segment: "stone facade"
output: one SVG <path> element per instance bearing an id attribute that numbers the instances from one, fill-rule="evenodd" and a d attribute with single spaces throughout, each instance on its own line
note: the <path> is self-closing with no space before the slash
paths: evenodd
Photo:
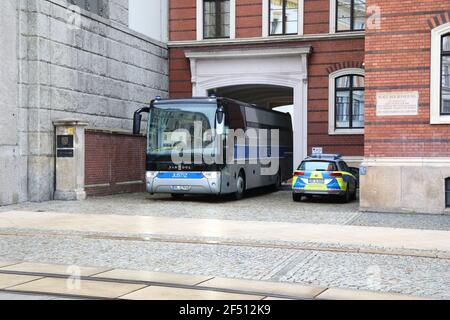
<path id="1" fill-rule="evenodd" d="M 0 98 L 1 115 L 0 122 L 0 205 L 28 201 L 45 201 L 53 198 L 55 178 L 55 138 L 53 122 L 58 119 L 75 118 L 88 122 L 90 127 L 112 130 L 131 130 L 133 111 L 148 104 L 156 95 L 168 96 L 168 54 L 166 45 L 136 33 L 128 28 L 128 0 L 108 0 L 107 17 L 103 18 L 83 10 L 78 14 L 67 10 L 68 4 L 62 0 L 7 0 L 0 3 L 2 18 L 0 22 L 1 58 L 0 86 L 2 90 Z"/>

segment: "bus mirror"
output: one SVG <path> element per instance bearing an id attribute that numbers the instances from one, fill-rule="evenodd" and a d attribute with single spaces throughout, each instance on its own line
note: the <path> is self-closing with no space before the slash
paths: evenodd
<path id="1" fill-rule="evenodd" d="M 133 124 L 133 134 L 135 135 L 139 135 L 141 130 L 141 123 L 142 117 L 141 113 L 136 112 L 134 115 Z"/>
<path id="2" fill-rule="evenodd" d="M 217 109 L 216 116 L 216 122 L 217 120 L 216 127 L 216 133 L 219 135 L 223 135 L 224 133 L 224 122 L 225 124 L 224 118 L 225 116 L 224 111 L 225 110 L 221 107 Z"/>
<path id="3" fill-rule="evenodd" d="M 145 107 L 138 110 L 134 113 L 133 122 L 133 134 L 135 135 L 139 135 L 141 130 L 142 113 L 145 112 L 150 112 L 150 107 Z M 153 104 L 153 100 L 151 104 L 151 105 Z"/>

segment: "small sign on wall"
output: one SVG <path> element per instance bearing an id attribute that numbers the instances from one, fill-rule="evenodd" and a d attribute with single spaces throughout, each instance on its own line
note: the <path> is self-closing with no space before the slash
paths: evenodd
<path id="1" fill-rule="evenodd" d="M 377 116 L 413 116 L 418 115 L 419 97 L 419 91 L 412 91 L 410 92 L 377 92 L 377 99 L 376 112 Z"/>
<path id="2" fill-rule="evenodd" d="M 313 147 L 312 150 L 312 155 L 319 155 L 323 154 L 323 148 L 321 147 Z"/>

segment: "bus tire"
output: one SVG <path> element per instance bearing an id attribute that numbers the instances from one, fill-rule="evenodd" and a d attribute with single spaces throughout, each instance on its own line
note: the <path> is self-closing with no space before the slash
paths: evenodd
<path id="1" fill-rule="evenodd" d="M 275 182 L 274 186 L 273 186 L 275 190 L 280 190 L 282 185 L 282 182 L 281 169 L 279 168 Z"/>
<path id="2" fill-rule="evenodd" d="M 240 200 L 244 197 L 245 193 L 246 186 L 245 175 L 243 171 L 241 170 L 237 179 L 236 180 L 236 190 L 237 190 L 234 195 L 235 200 Z"/>

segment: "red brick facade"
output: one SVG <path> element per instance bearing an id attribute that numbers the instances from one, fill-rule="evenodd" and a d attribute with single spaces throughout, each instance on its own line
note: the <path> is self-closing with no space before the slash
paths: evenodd
<path id="1" fill-rule="evenodd" d="M 145 168 L 146 140 L 144 137 L 113 133 L 109 132 L 91 131 L 86 131 L 86 143 L 85 147 L 86 153 L 85 181 L 87 195 L 103 195 L 132 192 L 138 192 L 145 191 Z"/>
<path id="2" fill-rule="evenodd" d="M 378 5 L 381 9 L 382 21 L 380 30 L 366 30 L 366 37 L 366 109 L 365 154 L 368 157 L 439 157 L 450 156 L 450 125 L 430 125 L 430 60 L 431 29 L 449 20 L 450 0 L 403 0 L 397 1 L 381 0 L 367 0 L 367 6 Z M 419 106 L 419 116 L 383 117 L 376 117 L 376 93 L 380 91 L 418 91 L 420 95 Z"/>
<path id="3" fill-rule="evenodd" d="M 280 42 L 273 44 L 250 44 L 244 40 L 237 45 L 201 47 L 201 50 L 211 49 L 269 47 L 283 47 L 303 45 L 311 45 L 313 52 L 309 57 L 308 70 L 308 150 L 315 146 L 322 146 L 325 152 L 338 152 L 348 156 L 363 156 L 364 148 L 364 135 L 328 135 L 328 93 L 329 74 L 339 68 L 362 67 L 364 60 L 364 36 L 360 37 L 341 39 L 332 37 L 322 40 L 304 40 Z M 196 39 L 196 0 L 170 0 L 170 38 L 172 42 Z M 185 56 L 185 50 L 197 50 L 187 45 L 183 47 L 174 47 L 170 48 L 169 91 L 171 98 L 182 97 L 188 97 L 192 95 L 190 61 Z M 262 14 L 262 0 L 236 0 L 236 39 L 249 38 L 261 38 L 263 21 Z M 329 34 L 329 0 L 306 0 L 304 6 L 304 33 L 310 35 Z"/>

